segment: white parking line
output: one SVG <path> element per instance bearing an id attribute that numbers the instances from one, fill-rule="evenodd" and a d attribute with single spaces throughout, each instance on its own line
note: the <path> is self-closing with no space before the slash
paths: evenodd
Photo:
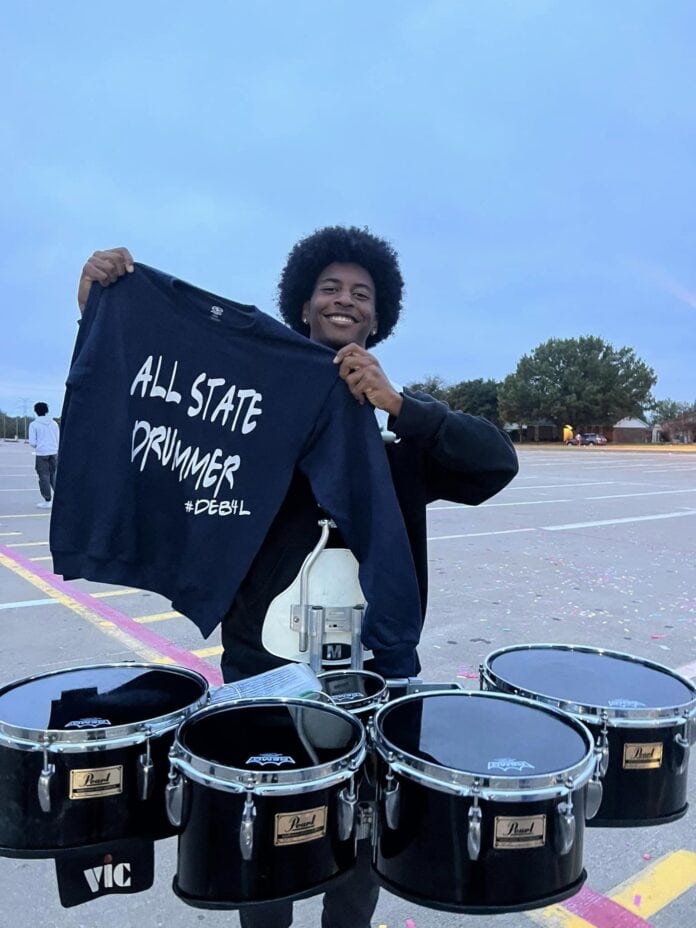
<path id="1" fill-rule="evenodd" d="M 572 523 L 549 526 L 540 526 L 541 530 L 548 531 L 560 531 L 599 526 L 621 524 L 675 518 L 692 515 L 696 515 L 696 509 L 655 515 L 633 517 L 577 523 Z"/>
<path id="2" fill-rule="evenodd" d="M 519 501 L 500 503 L 485 503 L 477 507 L 472 507 L 482 509 L 487 508 L 538 505 L 564 503 L 569 503 L 574 501 L 569 499 L 543 499 L 545 500 Z M 429 507 L 427 511 L 439 511 L 463 509 L 469 509 L 473 508 L 464 504 L 455 504 L 448 506 L 437 506 Z"/>
<path id="3" fill-rule="evenodd" d="M 511 484 L 504 489 L 507 491 L 514 490 L 518 490 L 560 488 L 570 488 L 580 486 L 591 486 L 614 485 L 620 482 L 624 484 L 624 481 L 619 481 L 609 480 L 607 481 L 601 481 L 581 482 L 565 484 L 536 485 L 532 487 L 524 487 L 516 485 L 516 483 Z"/>
<path id="4" fill-rule="evenodd" d="M 522 528 L 520 529 L 515 529 L 495 531 L 470 533 L 441 536 L 429 536 L 427 540 L 428 542 L 433 541 L 487 536 L 512 534 L 537 531 L 537 528 Z"/>
<path id="5" fill-rule="evenodd" d="M 50 518 L 50 513 L 26 513 L 24 514 L 16 514 L 4 515 L 0 516 L 0 523 L 7 519 L 34 518 Z"/>
<path id="6" fill-rule="evenodd" d="M 42 599 L 20 601 L 0 604 L 0 610 L 14 609 L 18 608 L 27 607 L 47 605 L 61 605 L 58 601 L 52 598 L 48 598 Z"/>
<path id="7" fill-rule="evenodd" d="M 615 494 L 610 495 L 590 496 L 584 498 L 588 500 L 613 499 L 662 495 L 669 495 L 693 492 L 696 492 L 696 488 L 673 490 L 649 491 L 641 493 Z"/>
<path id="8" fill-rule="evenodd" d="M 6 547 L 11 548 L 28 547 L 45 546 L 50 543 L 47 541 L 33 541 L 35 542 L 13 543 L 8 543 Z"/>

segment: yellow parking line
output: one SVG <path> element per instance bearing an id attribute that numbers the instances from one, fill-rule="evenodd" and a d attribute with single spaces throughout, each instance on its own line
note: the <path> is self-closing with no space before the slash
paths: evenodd
<path id="1" fill-rule="evenodd" d="M 223 650 L 222 646 L 216 646 L 192 651 L 192 653 L 198 657 L 205 658 L 222 654 Z"/>
<path id="2" fill-rule="evenodd" d="M 170 611 L 133 618 L 133 621 L 143 624 L 152 622 L 156 622 L 182 616 L 176 611 Z"/>
<path id="3" fill-rule="evenodd" d="M 628 910 L 644 918 L 649 918 L 696 884 L 696 853 L 685 850 L 678 850 L 664 856 L 649 866 L 636 878 L 630 879 L 612 891 L 611 898 Z"/>
<path id="4" fill-rule="evenodd" d="M 13 562 L 9 558 L 0 553 L 0 566 L 6 567 L 39 589 L 47 596 L 76 613 L 91 624 L 115 639 L 123 646 L 131 650 L 144 660 L 148 662 L 155 662 L 164 656 L 160 652 L 136 639 L 131 635 L 119 628 L 112 622 L 92 612 L 83 604 L 56 589 L 43 579 L 22 566 Z"/>
<path id="5" fill-rule="evenodd" d="M 620 884 L 603 897 L 586 887 L 576 899 L 580 899 L 583 893 L 587 894 L 585 913 L 595 920 L 590 922 L 565 907 L 573 904 L 573 900 L 526 913 L 530 919 L 546 928 L 602 928 L 613 923 L 610 907 L 616 905 L 627 911 L 626 918 L 632 919 L 636 917 L 639 924 L 647 924 L 647 920 L 696 884 L 696 853 L 685 850 L 679 850 L 668 854 L 653 863 L 639 874 Z"/>

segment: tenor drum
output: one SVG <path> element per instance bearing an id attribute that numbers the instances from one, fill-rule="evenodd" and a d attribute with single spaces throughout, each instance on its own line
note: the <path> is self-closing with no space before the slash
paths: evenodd
<path id="1" fill-rule="evenodd" d="M 335 704 L 365 721 L 389 698 L 389 693 L 385 679 L 374 672 L 362 670 L 346 670 L 326 671 L 318 675 L 323 692 L 329 696 Z"/>
<path id="2" fill-rule="evenodd" d="M 354 867 L 356 856 L 356 814 L 358 781 L 365 754 L 365 733 L 361 722 L 340 708 L 303 699 L 262 697 L 215 705 L 194 714 L 181 725 L 170 754 L 171 767 L 168 800 L 170 818 L 180 831 L 174 891 L 187 903 L 202 908 L 236 908 L 243 905 L 311 895 Z"/>
<path id="3" fill-rule="evenodd" d="M 374 867 L 381 883 L 393 893 L 421 905 L 454 912 L 497 913 L 524 910 L 559 901 L 577 892 L 586 878 L 582 860 L 587 797 L 596 763 L 592 738 L 586 726 L 555 709 L 515 697 L 462 691 L 458 693 L 436 692 L 406 696 L 382 707 L 374 717 L 374 742 L 380 761 Z"/>
<path id="4" fill-rule="evenodd" d="M 23 679 L 0 688 L 0 855 L 16 857 L 57 857 L 69 850 L 118 839 L 140 837 L 154 840 L 172 834 L 165 807 L 165 788 L 168 781 L 168 754 L 176 728 L 187 714 L 203 706 L 208 697 L 208 683 L 202 675 L 184 668 L 133 663 L 99 665 L 63 670 Z"/>
<path id="5" fill-rule="evenodd" d="M 489 655 L 481 669 L 482 685 L 497 691 L 518 694 L 559 708 L 585 723 L 590 728 L 597 744 L 603 795 L 597 814 L 589 823 L 594 826 L 635 826 L 667 823 L 682 817 L 687 809 L 687 778 L 690 747 L 696 740 L 696 689 L 690 682 L 662 665 L 618 652 L 579 646 L 544 644 L 534 644 L 501 649 Z"/>

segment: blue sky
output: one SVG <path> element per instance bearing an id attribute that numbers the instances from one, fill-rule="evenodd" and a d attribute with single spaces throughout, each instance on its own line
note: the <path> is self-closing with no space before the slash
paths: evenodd
<path id="1" fill-rule="evenodd" d="M 451 382 L 479 377 L 501 379 L 514 370 L 520 357 L 550 337 L 601 336 L 616 346 L 630 345 L 658 373 L 657 398 L 696 400 L 696 102 L 696 5 L 688 0 L 477 0 L 376 0 L 265 2 L 122 2 L 112 8 L 81 1 L 4 4 L 0 16 L 0 164 L 4 181 L 0 207 L 0 276 L 4 310 L 0 408 L 13 415 L 43 398 L 57 415 L 77 324 L 75 292 L 81 266 L 93 250 L 127 244 L 136 258 L 226 296 L 275 312 L 274 289 L 287 252 L 298 238 L 325 224 L 361 224 L 390 239 L 400 253 L 407 289 L 404 317 L 395 335 L 376 350 L 391 379 L 404 383 L 436 374 Z"/>

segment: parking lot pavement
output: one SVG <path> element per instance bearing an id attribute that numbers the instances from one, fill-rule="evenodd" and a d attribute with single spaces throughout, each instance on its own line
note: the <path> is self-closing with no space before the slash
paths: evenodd
<path id="1" fill-rule="evenodd" d="M 479 665 L 494 650 L 517 644 L 540 643 L 574 644 L 621 651 L 696 678 L 696 455 L 561 448 L 521 450 L 521 472 L 512 485 L 488 503 L 474 509 L 436 501 L 429 510 L 430 584 L 429 610 L 420 649 L 424 680 L 456 681 L 477 690 Z M 0 444 L 0 617 L 3 628 L 0 680 L 6 683 L 53 668 L 132 659 L 177 661 L 205 668 L 215 681 L 220 648 L 217 634 L 205 642 L 192 625 L 155 594 L 79 581 L 68 585 L 52 574 L 48 538 L 49 513 L 35 508 L 39 499 L 31 453 L 25 444 Z M 532 912 L 495 916 L 499 928 L 537 924 L 570 928 L 639 928 L 646 925 L 669 928 L 691 924 L 696 900 L 696 843 L 692 812 L 672 824 L 655 827 L 587 829 L 585 845 L 586 889 L 565 903 Z M 177 899 L 169 888 L 177 854 L 174 839 L 158 843 L 155 886 L 141 895 L 103 898 L 74 909 L 63 909 L 58 902 L 51 862 L 0 859 L 0 893 L 7 922 L 25 928 L 40 918 L 53 926 L 101 928 L 169 925 L 178 928 L 199 922 L 211 928 L 238 924 L 234 914 L 191 910 Z M 373 925 L 389 928 L 463 928 L 489 922 L 485 917 L 438 912 L 382 892 Z M 297 904 L 295 924 L 302 928 L 318 925 L 320 902 L 315 898 Z M 687 790 L 692 807 L 696 798 L 693 763 Z M 474 728 L 461 736 L 471 740 L 486 736 Z"/>

